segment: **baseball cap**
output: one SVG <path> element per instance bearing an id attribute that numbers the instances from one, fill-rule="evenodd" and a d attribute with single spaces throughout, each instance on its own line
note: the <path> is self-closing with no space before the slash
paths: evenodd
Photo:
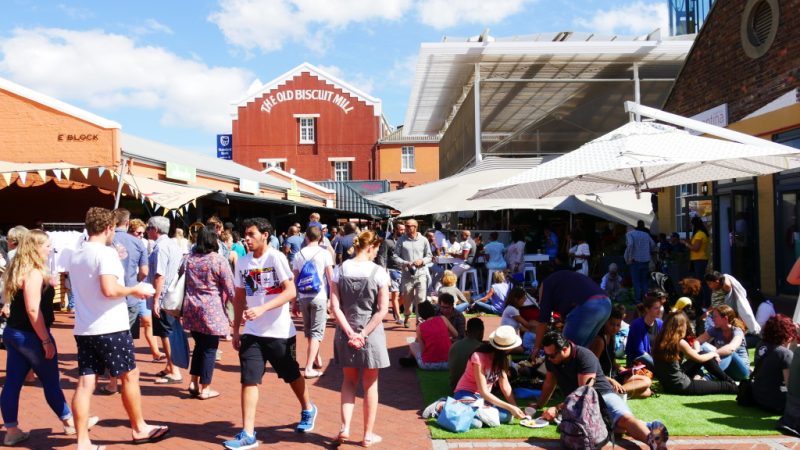
<path id="1" fill-rule="evenodd" d="M 682 311 L 685 307 L 690 306 L 692 305 L 692 301 L 690 298 L 686 297 L 682 297 L 678 299 L 676 303 L 671 310 L 672 313 L 679 312 L 677 311 Z"/>

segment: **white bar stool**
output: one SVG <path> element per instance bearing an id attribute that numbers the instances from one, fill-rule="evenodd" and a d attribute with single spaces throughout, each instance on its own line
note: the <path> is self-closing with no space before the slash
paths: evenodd
<path id="1" fill-rule="evenodd" d="M 488 269 L 487 278 L 486 282 L 487 280 L 486 292 L 488 292 L 491 287 L 493 283 L 493 274 L 496 272 L 504 270 L 502 269 Z"/>
<path id="2" fill-rule="evenodd" d="M 466 289 L 466 283 L 468 278 L 471 277 L 472 281 L 472 287 L 477 295 L 479 286 L 478 278 L 478 274 L 476 268 L 472 268 L 467 270 L 461 274 L 459 286 L 461 291 L 464 292 Z"/>
<path id="3" fill-rule="evenodd" d="M 525 264 L 523 271 L 523 278 L 526 283 L 528 279 L 528 274 L 530 273 L 532 277 L 531 280 L 530 285 L 533 286 L 538 283 L 537 282 L 536 271 L 536 267 L 532 264 Z"/>

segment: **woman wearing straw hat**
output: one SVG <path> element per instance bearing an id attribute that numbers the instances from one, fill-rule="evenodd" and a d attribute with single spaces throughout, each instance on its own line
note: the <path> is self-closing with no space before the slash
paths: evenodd
<path id="1" fill-rule="evenodd" d="M 469 359 L 464 373 L 461 377 L 455 389 L 453 397 L 457 400 L 477 400 L 482 398 L 486 402 L 498 408 L 501 423 L 509 423 L 513 416 L 521 419 L 525 417 L 525 413 L 517 406 L 508 378 L 509 364 L 509 352 L 520 346 L 522 342 L 516 330 L 512 326 L 505 325 L 497 328 L 489 337 L 488 341 L 476 349 Z M 506 400 L 505 402 L 492 393 L 492 389 L 497 383 Z"/>

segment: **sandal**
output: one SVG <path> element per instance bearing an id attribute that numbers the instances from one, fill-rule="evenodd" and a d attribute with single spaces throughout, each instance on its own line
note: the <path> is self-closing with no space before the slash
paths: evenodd
<path id="1" fill-rule="evenodd" d="M 373 445 L 380 444 L 378 443 L 382 442 L 382 437 L 378 435 L 373 433 L 369 438 L 365 437 L 365 439 L 361 442 L 361 446 L 367 448 Z"/>
<path id="2" fill-rule="evenodd" d="M 317 378 L 323 375 L 325 373 L 321 371 L 316 371 L 310 374 L 307 372 L 304 374 L 304 378 L 307 379 L 312 379 Z"/>
<path id="3" fill-rule="evenodd" d="M 182 384 L 183 380 L 182 378 L 179 379 L 173 378 L 169 376 L 165 376 L 158 378 L 153 382 L 156 384 L 172 385 L 173 384 Z"/>
<path id="4" fill-rule="evenodd" d="M 76 427 L 72 426 L 64 426 L 64 431 L 65 435 L 70 436 L 77 434 Z M 88 425 L 87 429 L 89 430 L 99 422 L 99 417 L 95 416 L 91 416 L 88 420 Z"/>
<path id="5" fill-rule="evenodd" d="M 132 444 L 137 445 L 156 442 L 164 437 L 168 434 L 170 430 L 168 426 L 160 426 L 152 429 L 148 436 L 144 438 L 132 439 Z"/>
<path id="6" fill-rule="evenodd" d="M 220 393 L 216 391 L 210 390 L 203 392 L 199 392 L 196 397 L 197 398 L 202 400 L 206 400 L 218 397 L 220 396 Z"/>
<path id="7" fill-rule="evenodd" d="M 334 446 L 339 446 L 345 443 L 350 438 L 349 434 L 349 430 L 341 430 L 336 438 L 333 443 Z"/>

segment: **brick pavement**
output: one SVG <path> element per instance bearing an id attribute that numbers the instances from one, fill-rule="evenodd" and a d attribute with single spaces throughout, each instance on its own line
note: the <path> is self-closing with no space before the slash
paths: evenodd
<path id="1" fill-rule="evenodd" d="M 140 369 L 145 419 L 155 424 L 168 424 L 172 429 L 171 437 L 156 444 L 130 446 L 130 429 L 119 395 L 109 396 L 95 395 L 92 400 L 92 414 L 100 416 L 102 421 L 91 431 L 93 442 L 115 449 L 136 448 L 167 449 L 219 449 L 223 440 L 231 438 L 241 427 L 239 394 L 240 390 L 238 357 L 228 342 L 222 342 L 223 355 L 214 372 L 213 387 L 222 394 L 219 398 L 207 400 L 191 399 L 187 393 L 188 373 L 183 371 L 186 381 L 183 385 L 159 386 L 153 383 L 155 373 L 163 368 L 162 364 L 151 363 L 143 338 L 137 341 L 137 365 Z M 299 419 L 299 405 L 288 387 L 269 369 L 260 390 L 261 395 L 257 413 L 256 430 L 263 447 L 280 447 L 285 450 L 298 448 L 329 447 L 339 428 L 339 391 L 342 379 L 340 370 L 332 366 L 323 377 L 311 381 L 310 394 L 320 411 L 315 430 L 307 435 L 295 434 L 294 427 Z M 382 371 L 379 380 L 380 402 L 376 432 L 385 438 L 377 448 L 429 449 L 432 445 L 428 430 L 418 415 L 422 400 L 414 371 L 394 367 Z M 23 429 L 32 431 L 32 436 L 22 448 L 45 449 L 70 447 L 75 439 L 64 435 L 58 420 L 46 405 L 41 387 L 24 386 L 21 397 L 20 422 Z M 59 349 L 63 388 L 69 402 L 72 398 L 77 378 L 76 345 L 71 333 L 74 319 L 71 314 L 57 313 L 53 333 Z M 405 354 L 406 337 L 413 336 L 413 331 L 385 322 L 392 362 Z M 322 349 L 326 367 L 332 363 L 332 345 L 333 327 L 330 321 Z M 363 417 L 359 398 L 353 420 L 351 435 L 360 442 Z M 304 365 L 306 346 L 303 337 L 298 335 L 298 361 Z M 0 355 L 0 382 L 4 381 L 6 357 Z M 341 448 L 357 448 L 356 443 Z"/>
<path id="2" fill-rule="evenodd" d="M 147 420 L 157 424 L 169 424 L 172 429 L 171 437 L 159 443 L 134 447 L 129 444 L 130 431 L 119 396 L 93 396 L 92 413 L 101 417 L 101 421 L 91 433 L 94 442 L 114 449 L 137 448 L 166 449 L 219 449 L 223 440 L 228 439 L 240 429 L 239 374 L 238 358 L 229 343 L 222 342 L 223 355 L 215 371 L 213 387 L 223 394 L 218 398 L 204 401 L 190 398 L 186 390 L 187 383 L 181 386 L 158 386 L 153 384 L 154 375 L 163 366 L 151 362 L 142 338 L 137 343 L 137 363 L 142 373 L 143 406 Z M 432 440 L 424 423 L 417 414 L 423 405 L 414 370 L 399 369 L 396 364 L 381 372 L 379 384 L 380 402 L 376 432 L 384 437 L 384 443 L 375 447 L 390 449 L 426 449 L 442 450 L 454 448 L 488 449 L 493 448 L 559 448 L 556 440 L 511 440 L 489 441 L 459 440 Z M 323 377 L 311 381 L 310 391 L 313 400 L 321 410 L 314 432 L 307 435 L 296 434 L 292 429 L 299 418 L 298 404 L 288 387 L 270 371 L 264 377 L 257 416 L 256 428 L 263 447 L 280 447 L 287 450 L 298 448 L 331 447 L 331 439 L 338 432 L 340 371 L 332 366 Z M 20 423 L 24 429 L 32 431 L 32 437 L 22 448 L 42 449 L 71 447 L 75 440 L 64 435 L 57 419 L 47 406 L 40 387 L 25 386 L 21 396 Z M 670 439 L 670 449 L 800 449 L 800 440 L 781 436 L 755 437 L 674 437 Z M 69 314 L 58 313 L 52 330 L 59 347 L 63 387 L 68 400 L 72 397 L 77 377 L 76 347 L 71 333 L 74 317 Z M 406 338 L 414 335 L 413 329 L 404 329 L 386 321 L 385 325 L 392 363 L 405 354 Z M 330 321 L 322 348 L 327 367 L 331 363 L 333 327 Z M 362 418 L 359 399 L 354 417 L 351 434 L 359 441 Z M 302 337 L 298 342 L 298 359 L 303 365 L 306 347 Z M 484 317 L 488 331 L 500 324 L 498 317 Z M 633 441 L 625 440 L 617 445 L 622 448 L 640 448 Z M 0 383 L 5 377 L 5 357 L 0 357 Z M 358 448 L 355 443 L 340 448 Z"/>

